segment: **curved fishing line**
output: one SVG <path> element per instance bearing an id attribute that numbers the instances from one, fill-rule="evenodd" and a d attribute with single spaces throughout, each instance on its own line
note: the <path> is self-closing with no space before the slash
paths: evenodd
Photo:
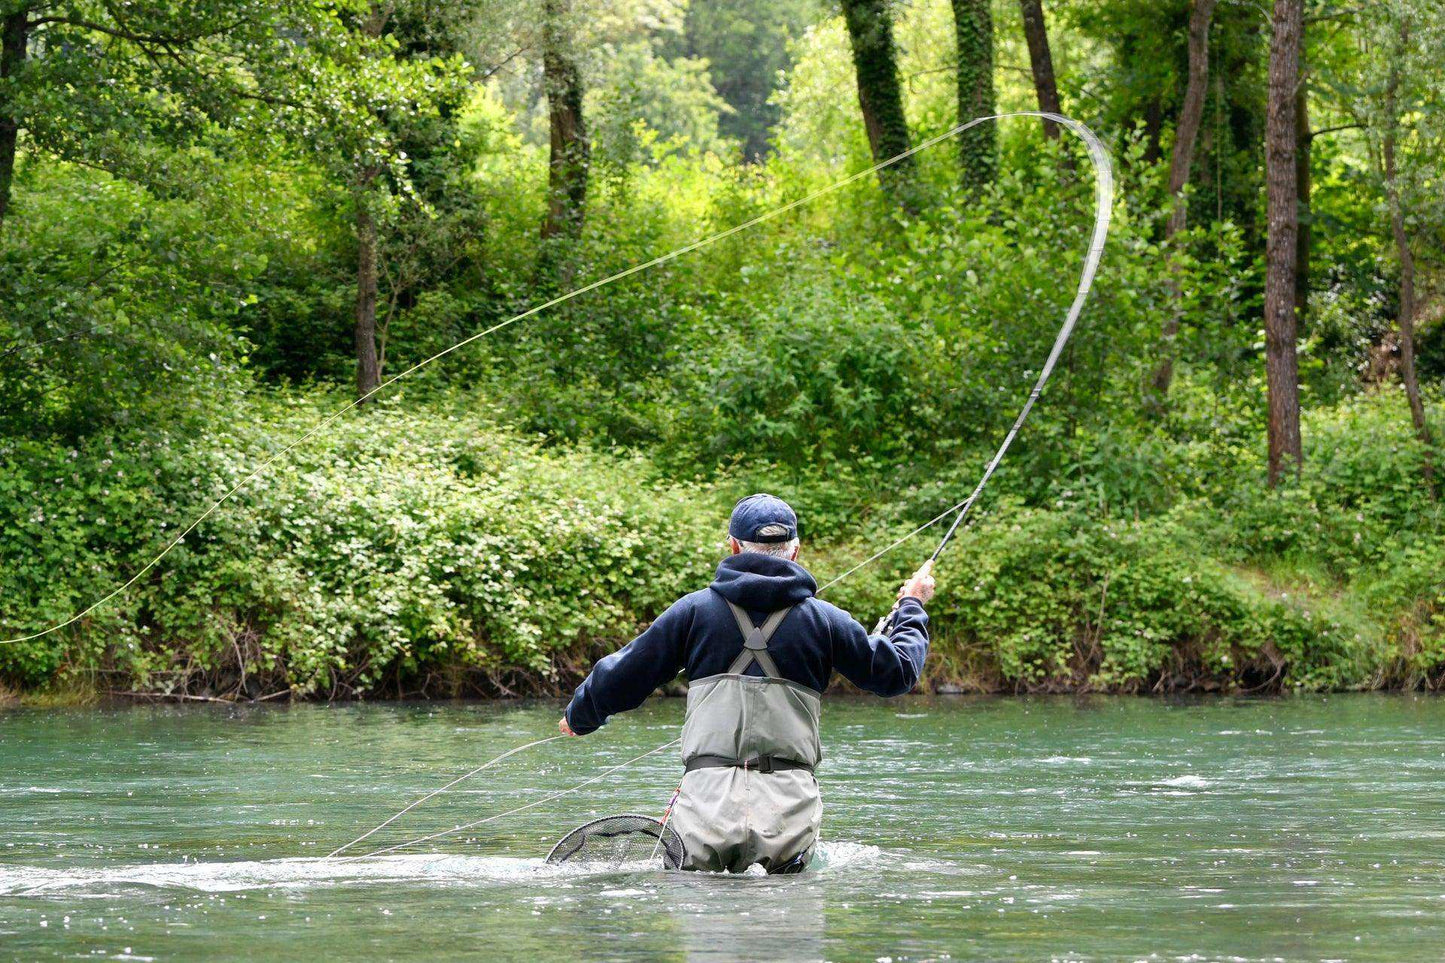
<path id="1" fill-rule="evenodd" d="M 377 832 L 427 800 L 446 791 L 460 782 L 466 779 L 508 756 L 532 747 L 561 738 L 567 737 L 559 735 L 540 740 L 516 748 L 462 776 L 417 800 L 392 816 L 379 825 L 351 842 L 329 854 L 326 858 L 335 857 L 343 851 Z M 479 822 L 466 825 L 437 835 L 445 835 L 478 825 L 496 819 L 532 808 L 532 804 L 493 817 L 489 817 Z M 681 741 L 680 737 L 665 745 L 660 746 L 622 765 L 626 766 L 648 755 L 662 750 Z M 697 708 L 701 708 L 716 691 L 718 687 L 713 687 L 707 691 L 699 701 Z M 582 786 L 596 780 L 590 779 L 583 783 L 548 798 L 556 798 L 574 791 Z M 410 845 L 426 840 L 418 839 L 399 845 L 403 846 Z M 390 852 L 390 849 L 376 851 L 366 855 L 375 855 L 382 852 Z M 354 859 L 360 857 L 343 857 L 343 859 Z M 669 804 L 668 812 L 670 816 L 671 804 Z M 672 799 L 675 803 L 676 794 Z M 667 823 L 664 819 L 664 829 Z M 425 837 L 428 839 L 437 837 Z"/>
<path id="2" fill-rule="evenodd" d="M 572 786 L 510 810 L 446 830 L 413 839 L 364 854 L 340 857 L 340 861 L 345 862 L 360 860 L 382 855 L 464 831 L 519 813 L 535 808 L 577 791 L 633 764 L 648 756 L 681 743 L 681 736 L 669 742 L 658 746 Z"/>
<path id="3" fill-rule="evenodd" d="M 475 768 L 461 776 L 419 798 L 372 829 L 329 853 L 325 858 L 331 859 L 370 837 L 431 798 L 446 792 L 455 786 L 513 755 L 528 749 L 567 737 L 561 735 L 557 735 L 528 743 L 514 748 Z"/>
<path id="4" fill-rule="evenodd" d="M 1076 120 L 1048 112 L 1019 112 L 979 118 L 959 126 L 881 164 L 846 179 L 784 207 L 693 245 L 692 250 L 804 203 L 935 144 L 978 123 L 1014 116 L 1044 117 L 1067 127 L 1087 145 L 1095 172 L 1095 217 L 1091 239 L 1075 296 L 1031 392 L 970 495 L 828 581 L 817 592 L 821 593 L 956 513 L 956 517 L 929 559 L 936 560 L 943 552 L 992 477 L 1044 390 L 1073 332 L 1092 287 L 1107 237 L 1114 193 L 1112 165 L 1106 150 L 1095 134 Z M 676 739 L 583 782 L 520 807 L 458 827 L 348 859 L 359 859 L 380 855 L 470 829 L 539 806 L 577 790 L 643 758 L 681 742 Z M 418 805 L 474 774 L 484 766 L 423 797 L 369 832 L 329 855 L 329 859 L 385 827 Z M 632 270 L 632 274 L 679 254 L 675 252 Z M 513 753 L 560 737 L 553 737 L 513 749 Z M 662 825 L 664 832 L 672 810 L 670 803 Z M 606 280 L 594 284 L 599 288 Z"/>
<path id="5" fill-rule="evenodd" d="M 827 582 L 818 590 L 819 594 L 907 542 L 952 514 L 957 514 L 945 535 L 930 557 L 930 562 L 940 556 L 985 488 L 1037 402 L 1073 332 L 1093 284 L 1107 238 L 1111 217 L 1114 188 L 1112 165 L 1108 153 L 1095 134 L 1081 123 L 1057 114 L 1038 112 L 1030 115 L 1046 117 L 1065 126 L 1082 139 L 1088 148 L 1095 172 L 1095 218 L 1091 240 L 1074 298 L 1034 386 L 1015 420 L 970 495 Z"/>
<path id="6" fill-rule="evenodd" d="M 1042 111 L 1019 111 L 976 118 L 951 128 L 877 164 L 736 225 L 543 302 L 480 331 L 390 377 L 325 418 L 266 459 L 218 498 L 156 555 L 119 587 L 70 617 L 37 632 L 0 641 L 0 645 L 32 641 L 73 625 L 129 590 L 222 505 L 285 456 L 379 392 L 461 348 L 520 321 L 575 298 L 712 245 L 826 196 L 982 123 L 1013 117 L 1035 117 L 1052 120 L 1068 127 L 1090 146 L 1091 156 L 1095 156 L 1096 180 L 1100 177 L 1099 157 L 1103 156 L 1105 170 L 1108 166 L 1107 157 L 1094 134 L 1081 124 L 1064 116 Z"/>

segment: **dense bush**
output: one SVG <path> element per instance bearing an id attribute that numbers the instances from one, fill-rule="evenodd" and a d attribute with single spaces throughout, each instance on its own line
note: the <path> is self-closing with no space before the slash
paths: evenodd
<path id="1" fill-rule="evenodd" d="M 76 627 L 41 640 L 0 649 L 5 674 L 33 684 L 61 667 L 78 674 L 96 670 L 114 687 L 264 691 L 291 686 L 301 693 L 397 692 L 433 671 L 477 669 L 495 674 L 495 691 L 509 673 L 523 672 L 530 688 L 567 666 L 597 638 L 616 639 L 704 575 L 717 542 L 717 504 L 703 511 L 691 495 L 659 488 L 640 459 L 587 452 L 548 453 L 479 414 L 439 402 L 436 410 L 414 415 L 398 404 L 380 405 L 345 424 L 335 437 L 296 451 L 205 522 L 129 592 Z M 276 442 L 310 427 L 337 399 L 323 395 L 298 404 L 254 398 L 239 420 L 194 436 L 157 439 L 141 449 L 120 450 L 99 439 L 82 449 L 4 447 L 0 618 L 8 634 L 68 616 L 133 573 L 204 506 L 243 478 Z"/>
<path id="2" fill-rule="evenodd" d="M 212 516 L 128 592 L 76 625 L 46 638 L 0 649 L 0 674 L 14 684 L 86 678 L 105 688 L 217 695 L 544 691 L 567 684 L 598 653 L 618 645 L 677 596 L 705 583 L 720 550 L 723 519 L 733 496 L 752 488 L 770 487 L 794 498 L 802 511 L 806 562 L 826 581 L 896 533 L 912 509 L 828 515 L 863 497 L 847 480 L 787 482 L 788 470 L 750 466 L 707 483 L 666 482 L 642 455 L 586 449 L 546 449 L 457 397 L 440 396 L 419 410 L 404 397 L 347 419 L 332 433 L 291 453 Z M 960 536 L 940 569 L 931 682 L 976 688 L 1125 690 L 1343 688 L 1438 682 L 1445 667 L 1442 527 L 1416 489 L 1380 481 L 1419 456 L 1402 445 L 1395 468 L 1342 449 L 1294 488 L 1240 499 L 1225 515 L 1203 498 L 1150 517 L 1110 516 L 1069 494 L 1042 508 L 995 498 Z M 288 400 L 262 393 L 246 400 L 241 417 L 199 433 L 124 445 L 98 436 L 82 446 L 5 443 L 0 453 L 0 631 L 10 635 L 63 618 L 114 588 L 284 439 L 308 428 L 338 399 L 324 393 Z M 885 610 L 900 577 L 931 545 L 937 529 L 826 593 L 868 621 Z M 1335 424 L 1376 420 L 1385 431 L 1396 399 L 1387 395 L 1334 414 Z M 932 487 L 911 492 L 914 505 L 935 508 L 950 496 Z M 1330 438 L 1330 419 L 1315 419 L 1316 437 Z"/>

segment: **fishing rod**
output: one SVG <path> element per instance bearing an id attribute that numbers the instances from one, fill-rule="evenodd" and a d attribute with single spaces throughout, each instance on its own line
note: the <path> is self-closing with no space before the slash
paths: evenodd
<path id="1" fill-rule="evenodd" d="M 1002 114 L 983 119 L 993 120 L 1018 116 L 1040 117 L 1051 120 L 1070 130 L 1086 144 L 1095 174 L 1095 216 L 1090 242 L 1074 297 L 1039 375 L 1022 408 L 969 496 L 925 522 L 824 584 L 819 590 L 820 594 L 950 516 L 954 516 L 953 522 L 925 564 L 933 563 L 941 556 L 992 477 L 1044 390 L 1076 326 L 1093 285 L 1109 230 L 1114 192 L 1113 169 L 1108 153 L 1099 138 L 1083 124 L 1059 114 L 1039 111 Z M 976 122 L 957 128 L 962 130 Z"/>
<path id="2" fill-rule="evenodd" d="M 946 533 L 928 560 L 934 563 L 943 552 L 991 478 L 1040 397 L 1073 332 L 1092 285 L 1107 237 L 1111 214 L 1113 190 L 1112 167 L 1107 153 L 1096 137 L 1082 125 L 1070 120 L 1062 121 L 1082 137 L 1089 148 L 1096 172 L 1096 205 L 1095 222 L 1089 250 L 1074 299 L 1037 380 L 1019 413 L 973 491 L 964 502 Z M 1055 114 L 1052 119 L 1062 119 Z"/>
<path id="3" fill-rule="evenodd" d="M 693 250 L 746 228 L 884 168 L 981 123 L 1014 117 L 1035 117 L 1054 121 L 1078 136 L 1086 145 L 1095 171 L 1095 214 L 1090 243 L 1074 297 L 1039 375 L 1021 409 L 969 496 L 948 508 L 824 584 L 816 594 L 820 594 L 952 515 L 953 521 L 921 570 L 929 570 L 947 548 L 987 485 L 1042 394 L 1074 330 L 1093 284 L 1108 234 L 1114 191 L 1113 172 L 1109 155 L 1097 136 L 1083 124 L 1059 114 L 1041 111 L 1021 111 L 981 117 L 959 125 L 896 156 L 776 210 L 678 251 Z M 417 838 L 358 856 L 340 857 L 344 859 L 360 859 L 392 852 L 469 829 L 564 796 L 597 781 L 598 776 L 524 806 L 449 830 Z M 500 760 L 492 761 L 418 800 L 371 831 L 331 853 L 333 857 L 376 832 L 416 806 Z M 610 774 L 677 743 L 675 739 L 603 773 Z M 898 609 L 897 603 L 875 628 L 875 634 L 886 630 Z M 675 257 L 675 252 L 613 277 L 623 276 Z M 608 282 L 604 280 L 582 290 L 592 289 Z"/>

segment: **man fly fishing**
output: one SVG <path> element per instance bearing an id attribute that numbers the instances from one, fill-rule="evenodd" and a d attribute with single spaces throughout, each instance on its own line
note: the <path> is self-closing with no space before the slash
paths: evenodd
<path id="1" fill-rule="evenodd" d="M 881 634 L 871 634 L 846 612 L 816 597 L 817 582 L 797 560 L 799 544 L 796 514 L 782 499 L 757 493 L 736 503 L 728 525 L 730 556 L 721 560 L 712 584 L 677 601 L 634 641 L 599 661 L 577 689 L 558 726 L 564 734 L 583 735 L 598 729 L 612 715 L 639 707 L 652 691 L 684 670 L 689 680 L 682 744 L 685 772 L 670 820 L 686 848 L 682 869 L 741 872 L 758 863 L 769 873 L 796 873 L 806 866 L 818 836 L 822 806 L 814 771 L 822 756 L 818 728 L 821 696 L 835 670 L 860 688 L 884 697 L 905 694 L 917 683 L 929 646 L 925 605 L 935 592 L 930 560 L 901 587 L 898 606 Z"/>

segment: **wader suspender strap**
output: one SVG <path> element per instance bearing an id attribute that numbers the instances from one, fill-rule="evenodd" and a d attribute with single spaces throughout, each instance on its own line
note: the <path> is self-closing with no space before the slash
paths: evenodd
<path id="1" fill-rule="evenodd" d="M 757 661 L 768 678 L 782 678 L 776 665 L 767 651 L 767 644 L 778 627 L 791 610 L 792 606 L 773 612 L 761 626 L 755 626 L 747 612 L 731 601 L 726 601 L 744 638 L 744 647 L 728 670 L 728 674 L 743 674 L 753 661 Z"/>

